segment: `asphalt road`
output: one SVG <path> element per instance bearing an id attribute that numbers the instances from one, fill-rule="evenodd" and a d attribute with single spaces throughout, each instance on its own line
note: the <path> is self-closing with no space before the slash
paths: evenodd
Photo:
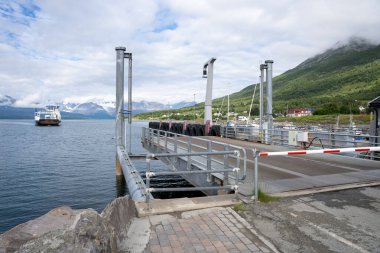
<path id="1" fill-rule="evenodd" d="M 368 252 L 380 252 L 380 187 L 368 187 L 366 188 L 353 189 L 335 192 L 321 193 L 300 197 L 285 198 L 267 203 L 260 203 L 250 204 L 247 211 L 238 213 L 244 218 L 254 227 L 256 231 L 271 241 L 280 252 L 359 252 L 363 253 Z"/>
<path id="2" fill-rule="evenodd" d="M 259 186 L 263 191 L 273 194 L 278 194 L 286 192 L 303 190 L 307 189 L 324 188 L 332 186 L 353 184 L 366 183 L 373 183 L 380 182 L 380 161 L 367 160 L 351 157 L 333 154 L 316 154 L 312 155 L 286 156 L 281 156 L 259 157 Z M 247 151 L 247 177 L 245 181 L 245 185 L 241 187 L 241 191 L 247 195 L 252 194 L 254 177 L 253 170 L 254 166 L 252 149 L 256 148 L 257 150 L 265 152 L 272 151 L 281 151 L 288 150 L 288 148 L 233 139 L 216 137 L 201 137 L 202 139 L 215 141 L 245 148 Z M 206 147 L 206 142 L 201 140 L 192 139 L 193 151 L 206 151 L 199 148 Z M 218 145 L 213 145 L 213 149 L 218 150 L 222 150 L 222 146 Z M 183 137 L 179 140 L 186 142 L 187 138 Z M 173 139 L 168 142 L 173 143 Z"/>

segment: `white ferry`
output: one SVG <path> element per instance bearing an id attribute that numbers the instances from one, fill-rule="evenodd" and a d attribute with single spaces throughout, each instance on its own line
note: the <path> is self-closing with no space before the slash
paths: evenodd
<path id="1" fill-rule="evenodd" d="M 35 124 L 41 126 L 48 126 L 46 125 L 58 126 L 61 122 L 61 115 L 59 110 L 59 106 L 49 105 L 43 110 L 37 110 L 36 108 L 35 115 Z"/>

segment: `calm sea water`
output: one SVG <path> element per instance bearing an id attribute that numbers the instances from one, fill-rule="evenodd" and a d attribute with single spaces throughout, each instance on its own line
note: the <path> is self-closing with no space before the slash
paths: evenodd
<path id="1" fill-rule="evenodd" d="M 114 120 L 65 120 L 60 127 L 35 127 L 33 120 L 0 120 L 0 234 L 14 226 L 44 214 L 53 208 L 64 205 L 74 208 L 92 208 L 100 212 L 104 207 L 116 197 L 127 193 L 126 186 L 116 181 L 115 172 L 115 125 Z M 146 126 L 148 122 L 135 122 L 132 132 L 133 140 L 133 152 L 140 153 L 147 153 L 140 145 L 141 126 Z"/>

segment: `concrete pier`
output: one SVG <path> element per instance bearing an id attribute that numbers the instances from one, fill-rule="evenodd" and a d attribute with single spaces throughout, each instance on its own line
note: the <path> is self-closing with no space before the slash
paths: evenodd
<path id="1" fill-rule="evenodd" d="M 279 230 L 275 228 L 268 232 L 264 226 L 259 232 L 235 211 L 228 206 L 234 206 L 239 209 L 240 202 L 238 194 L 250 208 L 247 219 L 254 222 L 260 227 L 255 208 L 261 204 L 253 201 L 251 197 L 258 187 L 264 192 L 279 196 L 292 196 L 323 191 L 332 191 L 380 184 L 380 162 L 328 154 L 304 156 L 265 157 L 258 160 L 257 151 L 265 152 L 289 150 L 283 147 L 210 136 L 197 137 L 181 136 L 167 132 L 162 133 L 158 128 L 143 132 L 142 141 L 145 148 L 153 154 L 132 155 L 130 145 L 127 153 L 125 139 L 123 95 L 124 83 L 124 58 L 130 58 L 130 67 L 132 54 L 124 54 L 125 48 L 116 48 L 117 53 L 116 104 L 116 140 L 117 146 L 116 175 L 124 175 L 131 197 L 134 201 L 138 217 L 132 221 L 127 234 L 127 240 L 121 246 L 123 252 L 281 252 L 284 248 L 282 242 L 288 245 L 286 240 L 277 240 L 275 245 L 268 239 Z M 210 195 L 219 193 L 215 188 L 226 190 L 222 196 L 211 196 L 191 199 L 187 198 L 163 200 L 153 199 L 151 192 L 178 190 L 169 188 L 162 189 L 150 187 L 150 178 L 159 175 L 168 175 L 173 172 L 159 172 L 150 170 L 150 159 L 159 159 L 166 163 L 174 172 L 183 174 L 186 179 L 199 189 Z M 346 245 L 346 249 L 354 248 L 364 253 L 367 245 L 359 246 L 314 222 L 312 227 L 331 237 L 323 246 L 322 251 L 326 252 L 332 241 L 336 240 Z M 267 62 L 267 120 L 269 129 L 272 129 L 272 111 L 271 96 L 272 60 Z M 146 158 L 146 185 L 142 179 L 139 172 L 134 166 L 133 159 Z M 296 218 L 302 211 L 296 203 L 294 213 L 285 208 L 284 210 Z M 310 222 L 306 221 L 304 227 L 310 232 Z M 319 244 L 313 246 L 313 251 L 319 251 Z M 131 121 L 131 107 L 128 108 L 129 122 Z M 192 130 L 203 131 L 203 126 L 197 127 Z M 167 123 L 165 131 L 170 129 L 171 123 Z M 273 143 L 267 136 L 265 143 Z M 292 247 L 304 252 L 303 247 Z M 236 196 L 224 194 L 233 191 Z M 306 212 L 314 209 L 307 205 Z M 253 170 L 259 168 L 258 176 Z M 367 194 L 378 194 L 377 190 Z M 227 174 L 234 171 L 235 175 Z M 240 211 L 242 215 L 248 214 Z"/>
<path id="2" fill-rule="evenodd" d="M 328 154 L 316 154 L 304 156 L 288 156 L 266 157 L 260 157 L 259 162 L 259 188 L 263 191 L 270 194 L 282 196 L 311 191 L 313 192 L 339 189 L 339 187 L 348 188 L 362 187 L 368 185 L 375 185 L 380 183 L 380 162 L 376 161 L 338 155 Z M 285 147 L 250 142 L 233 139 L 223 138 L 213 136 L 192 138 L 191 144 L 193 152 L 207 150 L 207 141 L 213 141 L 227 145 L 232 145 L 247 149 L 247 175 L 245 179 L 239 186 L 239 193 L 249 196 L 252 195 L 254 179 L 254 164 L 253 149 L 265 152 L 274 151 L 282 151 L 290 149 Z M 172 152 L 170 149 L 176 140 L 173 138 L 168 138 L 168 144 L 164 144 L 163 140 L 156 143 L 155 145 L 166 152 Z M 177 149 L 189 150 L 183 138 L 182 141 L 178 142 Z M 215 146 L 213 150 L 222 150 L 222 146 Z M 222 161 L 223 158 L 220 157 L 215 159 Z M 230 163 L 235 162 L 231 159 Z M 240 166 L 242 172 L 242 164 Z"/>

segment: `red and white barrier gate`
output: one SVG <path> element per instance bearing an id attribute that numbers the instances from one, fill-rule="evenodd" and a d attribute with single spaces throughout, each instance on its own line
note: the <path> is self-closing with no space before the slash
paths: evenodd
<path id="1" fill-rule="evenodd" d="M 310 150 L 294 151 L 290 151 L 268 152 L 262 152 L 258 151 L 255 149 L 253 149 L 254 163 L 254 187 L 255 201 L 259 200 L 258 199 L 258 157 L 273 156 L 286 156 L 297 155 L 318 154 L 326 154 L 337 153 L 358 152 L 365 152 L 380 151 L 380 147 L 361 147 L 359 148 L 350 148 L 332 149 Z"/>
<path id="2" fill-rule="evenodd" d="M 359 148 L 351 148 L 331 149 L 312 150 L 294 151 L 290 151 L 270 152 L 260 152 L 259 151 L 258 156 L 282 156 L 297 155 L 318 154 L 340 153 L 355 152 L 363 152 L 380 151 L 380 147 L 361 147 Z"/>

